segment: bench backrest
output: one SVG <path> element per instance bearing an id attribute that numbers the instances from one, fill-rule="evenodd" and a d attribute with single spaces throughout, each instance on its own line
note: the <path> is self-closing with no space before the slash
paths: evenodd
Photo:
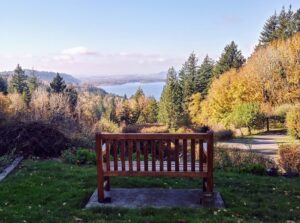
<path id="1" fill-rule="evenodd" d="M 162 133 L 155 134 L 139 133 L 122 133 L 118 134 L 108 133 L 96 133 L 96 146 L 98 166 L 102 169 L 103 165 L 108 173 L 110 171 L 135 172 L 143 171 L 154 172 L 165 172 L 169 171 L 186 172 L 204 171 L 208 173 L 212 172 L 213 166 L 213 135 L 212 131 L 207 133 L 176 134 Z"/>

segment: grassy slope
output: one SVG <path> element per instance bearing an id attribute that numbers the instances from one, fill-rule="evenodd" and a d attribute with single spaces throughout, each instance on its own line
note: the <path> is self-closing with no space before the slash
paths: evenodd
<path id="1" fill-rule="evenodd" d="M 56 161 L 38 161 L 26 160 L 19 170 L 0 183 L 0 222 L 117 222 L 175 222 L 179 221 L 186 222 L 237 222 L 238 219 L 250 222 L 285 222 L 289 220 L 300 221 L 300 178 L 294 179 L 275 178 L 217 171 L 215 179 L 217 190 L 220 191 L 228 207 L 222 210 L 204 209 L 153 209 L 149 208 L 140 210 L 116 209 L 104 209 L 84 210 L 83 206 L 96 187 L 96 178 L 95 167 L 79 167 L 60 163 Z M 153 187 L 196 188 L 200 186 L 200 181 L 195 179 L 149 178 L 119 178 L 112 179 L 112 187 Z"/>

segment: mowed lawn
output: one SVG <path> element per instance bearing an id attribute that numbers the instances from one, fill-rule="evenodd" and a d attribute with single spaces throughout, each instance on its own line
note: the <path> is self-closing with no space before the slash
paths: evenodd
<path id="1" fill-rule="evenodd" d="M 41 161 L 25 160 L 18 170 L 0 183 L 0 222 L 98 222 L 239 222 L 285 222 L 289 221 L 300 222 L 300 178 L 289 179 L 278 177 L 257 176 L 232 172 L 216 171 L 215 178 L 216 190 L 220 191 L 226 204 L 226 209 L 155 209 L 151 208 L 141 209 L 114 209 L 108 208 L 85 210 L 84 206 L 89 197 L 96 187 L 96 171 L 95 166 L 78 166 L 65 164 L 58 161 L 51 160 Z M 112 187 L 152 187 L 175 188 L 200 188 L 200 179 L 164 178 L 120 178 L 112 178 Z"/>

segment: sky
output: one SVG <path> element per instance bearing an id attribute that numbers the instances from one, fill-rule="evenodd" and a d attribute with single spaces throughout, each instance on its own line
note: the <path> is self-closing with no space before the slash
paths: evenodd
<path id="1" fill-rule="evenodd" d="M 150 74 L 165 71 L 172 65 L 178 70 L 192 51 L 198 56 L 200 63 L 206 53 L 216 61 L 226 45 L 233 40 L 237 43 L 245 58 L 250 55 L 258 41 L 259 35 L 266 20 L 276 11 L 280 11 L 283 5 L 287 8 L 290 4 L 295 12 L 300 6 L 300 0 L 157 0 L 53 0 L 0 0 L 0 71 L 13 70 L 18 63 L 24 68 L 68 73 L 78 77 L 124 74 Z"/>

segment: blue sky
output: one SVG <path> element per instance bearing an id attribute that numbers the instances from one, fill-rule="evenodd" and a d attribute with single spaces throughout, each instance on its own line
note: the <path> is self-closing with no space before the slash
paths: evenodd
<path id="1" fill-rule="evenodd" d="M 82 0 L 25 0 L 1 0 L 0 5 L 0 70 L 12 70 L 18 62 L 25 68 L 33 67 L 36 69 L 70 73 L 79 76 L 90 76 L 110 74 L 153 73 L 167 70 L 171 65 L 178 69 L 192 51 L 198 55 L 200 62 L 206 54 L 217 60 L 225 45 L 234 39 L 246 57 L 250 55 L 259 37 L 260 32 L 265 21 L 275 10 L 280 11 L 282 7 L 292 5 L 294 11 L 300 7 L 300 0 L 209 0 L 117 0 L 104 1 Z"/>

